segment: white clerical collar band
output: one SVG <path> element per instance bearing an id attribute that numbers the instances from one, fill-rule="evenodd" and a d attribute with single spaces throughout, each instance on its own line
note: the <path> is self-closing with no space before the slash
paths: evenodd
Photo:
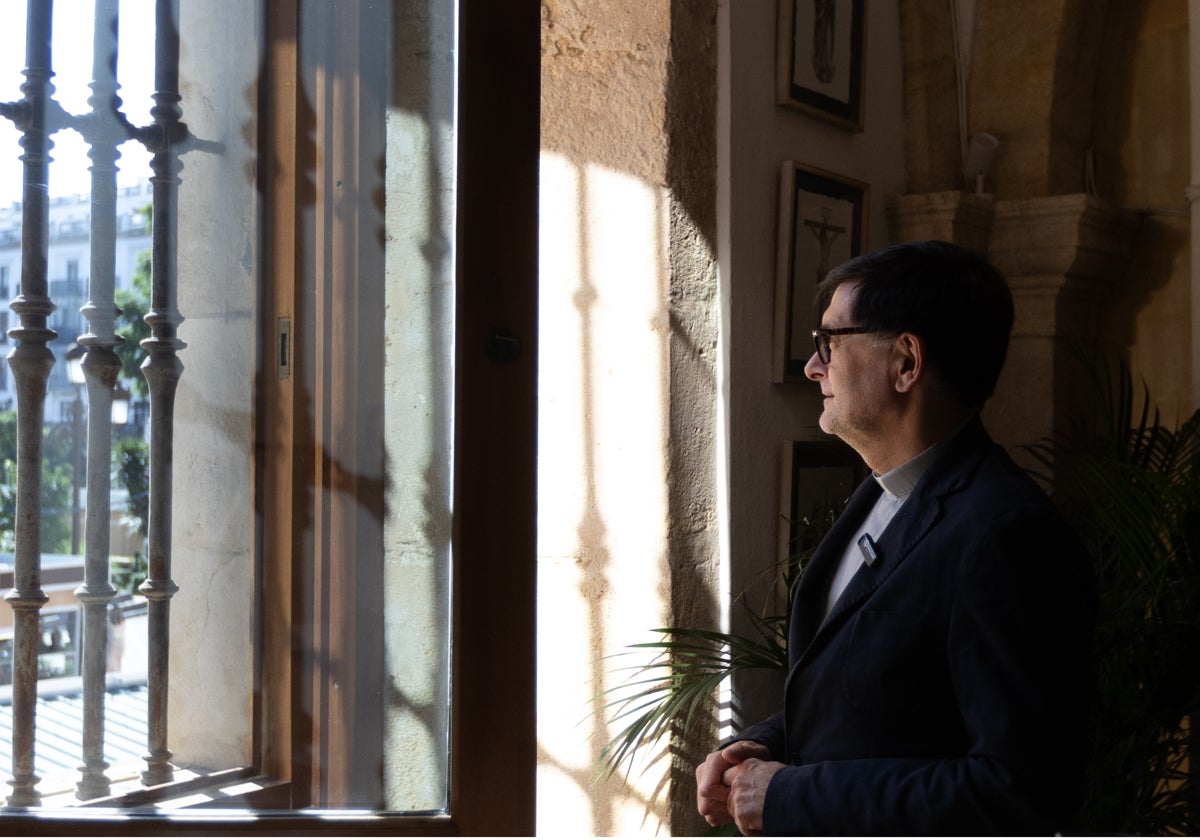
<path id="1" fill-rule="evenodd" d="M 871 473 L 886 493 L 900 499 L 906 498 L 916 486 L 920 479 L 935 461 L 947 442 L 955 436 L 956 432 L 933 445 L 905 463 L 882 475 Z"/>

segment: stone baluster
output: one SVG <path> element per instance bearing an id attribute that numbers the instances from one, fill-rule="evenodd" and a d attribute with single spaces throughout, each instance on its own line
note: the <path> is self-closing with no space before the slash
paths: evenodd
<path id="1" fill-rule="evenodd" d="M 148 599 L 148 632 L 149 752 L 141 779 L 149 786 L 173 779 L 167 735 L 170 600 L 178 589 L 171 577 L 171 559 L 174 401 L 183 366 L 176 353 L 186 346 L 177 336 L 177 328 L 183 319 L 177 308 L 177 218 L 180 148 L 187 138 L 187 126 L 182 122 L 178 84 L 179 49 L 178 0 L 156 0 L 156 46 L 153 124 L 144 131 L 144 141 L 151 152 L 153 196 L 151 308 L 144 318 L 152 333 L 141 345 L 149 354 L 142 367 L 150 393 L 150 499 L 148 517 L 149 576 L 138 590 Z"/>
<path id="2" fill-rule="evenodd" d="M 115 258 L 118 145 L 129 137 L 127 125 L 121 116 L 116 76 L 118 7 L 117 0 L 96 0 L 95 7 L 92 91 L 89 114 L 76 123 L 89 144 L 91 164 L 91 199 L 90 274 L 87 303 L 81 311 L 88 323 L 88 331 L 77 340 L 86 350 L 83 361 L 88 396 L 87 491 L 85 538 L 85 580 L 75 593 L 82 605 L 84 622 L 82 666 L 84 685 L 84 710 L 81 775 L 75 797 L 87 800 L 109 795 L 110 785 L 103 756 L 105 720 L 108 606 L 116 592 L 109 583 L 112 410 L 113 393 L 122 364 L 114 349 L 123 341 L 115 333 Z"/>
<path id="3" fill-rule="evenodd" d="M 55 358 L 47 345 L 57 334 L 46 324 L 55 307 L 48 295 L 47 258 L 49 222 L 48 182 L 51 139 L 58 113 L 54 110 L 51 61 L 52 4 L 51 0 L 28 0 L 26 80 L 21 87 L 24 97 L 15 110 L 24 153 L 21 292 L 10 305 L 20 322 L 9 334 L 16 344 L 7 356 L 15 380 L 17 410 L 17 491 L 14 532 L 15 548 L 14 588 L 4 598 L 14 610 L 13 695 L 13 774 L 8 805 L 19 807 L 37 806 L 41 801 L 35 767 L 35 725 L 41 609 L 48 599 L 41 587 L 41 546 L 40 537 L 44 414 L 47 383 Z"/>

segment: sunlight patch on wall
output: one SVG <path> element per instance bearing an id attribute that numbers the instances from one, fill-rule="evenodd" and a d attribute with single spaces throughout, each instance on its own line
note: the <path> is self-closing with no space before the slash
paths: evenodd
<path id="1" fill-rule="evenodd" d="M 627 677 L 616 669 L 636 660 L 606 658 L 641 640 L 666 618 L 668 327 L 662 250 L 667 222 L 658 189 L 628 175 L 546 154 L 542 158 L 540 240 L 539 625 L 538 642 L 539 832 L 579 823 L 581 805 L 591 809 L 591 827 L 596 834 L 654 831 L 660 817 L 646 815 L 646 804 L 659 780 L 653 773 L 622 786 L 619 780 L 592 788 L 597 754 L 612 733 L 594 713 L 596 695 Z"/>

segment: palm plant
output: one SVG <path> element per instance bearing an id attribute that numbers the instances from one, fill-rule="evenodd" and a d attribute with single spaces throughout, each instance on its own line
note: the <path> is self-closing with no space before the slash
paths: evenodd
<path id="1" fill-rule="evenodd" d="M 1099 422 L 1075 424 L 1061 434 L 1027 449 L 1047 472 L 1056 500 L 1084 541 L 1094 562 L 1100 600 L 1093 660 L 1096 684 L 1083 830 L 1087 834 L 1195 834 L 1200 832 L 1200 788 L 1190 763 L 1197 740 L 1188 727 L 1200 710 L 1200 525 L 1200 411 L 1173 429 L 1163 423 L 1144 386 L 1138 397 L 1128 368 L 1122 364 L 1116 376 L 1102 379 L 1107 394 Z"/>
<path id="2" fill-rule="evenodd" d="M 656 652 L 652 661 L 622 669 L 632 673 L 631 679 L 604 693 L 601 711 L 620 730 L 603 748 L 598 761 L 602 776 L 610 776 L 631 763 L 638 751 L 661 742 L 675 731 L 689 731 L 699 715 L 709 714 L 717 688 L 735 672 L 756 669 L 787 672 L 787 613 L 774 612 L 776 599 L 768 595 L 768 603 L 757 612 L 746 605 L 746 589 L 737 599 L 747 611 L 751 633 L 741 634 L 680 627 L 659 628 L 650 631 L 658 636 L 655 640 L 630 646 L 630 652 Z M 798 523 L 788 557 L 777 567 L 767 570 L 768 576 L 779 581 L 788 604 L 812 552 L 839 512 L 839 508 L 818 507 Z"/>

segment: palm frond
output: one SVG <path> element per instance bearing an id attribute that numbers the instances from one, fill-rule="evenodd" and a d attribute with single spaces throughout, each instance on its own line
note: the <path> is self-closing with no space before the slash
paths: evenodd
<path id="1" fill-rule="evenodd" d="M 838 506 L 818 506 L 796 524 L 798 533 L 786 559 L 764 570 L 751 580 L 735 600 L 743 606 L 749 627 L 746 634 L 727 633 L 699 628 L 661 627 L 649 631 L 655 639 L 630 645 L 617 658 L 636 656 L 635 664 L 614 669 L 614 674 L 628 673 L 631 677 L 593 698 L 593 713 L 604 716 L 607 723 L 617 731 L 602 749 L 597 764 L 599 778 L 609 778 L 624 767 L 628 773 L 637 754 L 669 738 L 673 731 L 690 728 L 700 715 L 712 715 L 716 691 L 733 673 L 758 669 L 785 672 L 787 665 L 786 643 L 788 615 L 773 613 L 771 599 L 757 612 L 746 605 L 745 598 L 755 582 L 766 583 L 769 591 L 779 584 L 789 604 L 811 554 L 846 502 Z"/>
<path id="2" fill-rule="evenodd" d="M 1165 425 L 1144 384 L 1137 389 L 1128 366 L 1120 364 L 1115 373 L 1104 367 L 1105 411 L 1096 423 L 1076 423 L 1054 437 L 1027 448 L 1063 510 L 1084 541 L 1094 563 L 1100 598 L 1094 653 L 1096 701 L 1086 795 L 1084 832 L 1106 834 L 1194 834 L 1200 826 L 1200 805 L 1193 751 L 1196 742 L 1187 725 L 1200 711 L 1200 673 L 1194 665 L 1200 641 L 1200 411 L 1174 428 Z"/>
<path id="3" fill-rule="evenodd" d="M 758 619 L 757 627 L 770 633 L 760 638 L 692 628 L 670 627 L 651 630 L 660 637 L 653 641 L 630 645 L 632 651 L 655 651 L 659 654 L 650 662 L 629 667 L 638 677 L 606 691 L 597 698 L 610 723 L 622 727 L 601 751 L 599 758 L 600 776 L 608 778 L 630 762 L 636 752 L 668 738 L 674 726 L 688 727 L 708 706 L 721 683 L 736 671 L 747 669 L 786 669 L 786 651 L 782 634 L 783 622 L 773 619 Z"/>

